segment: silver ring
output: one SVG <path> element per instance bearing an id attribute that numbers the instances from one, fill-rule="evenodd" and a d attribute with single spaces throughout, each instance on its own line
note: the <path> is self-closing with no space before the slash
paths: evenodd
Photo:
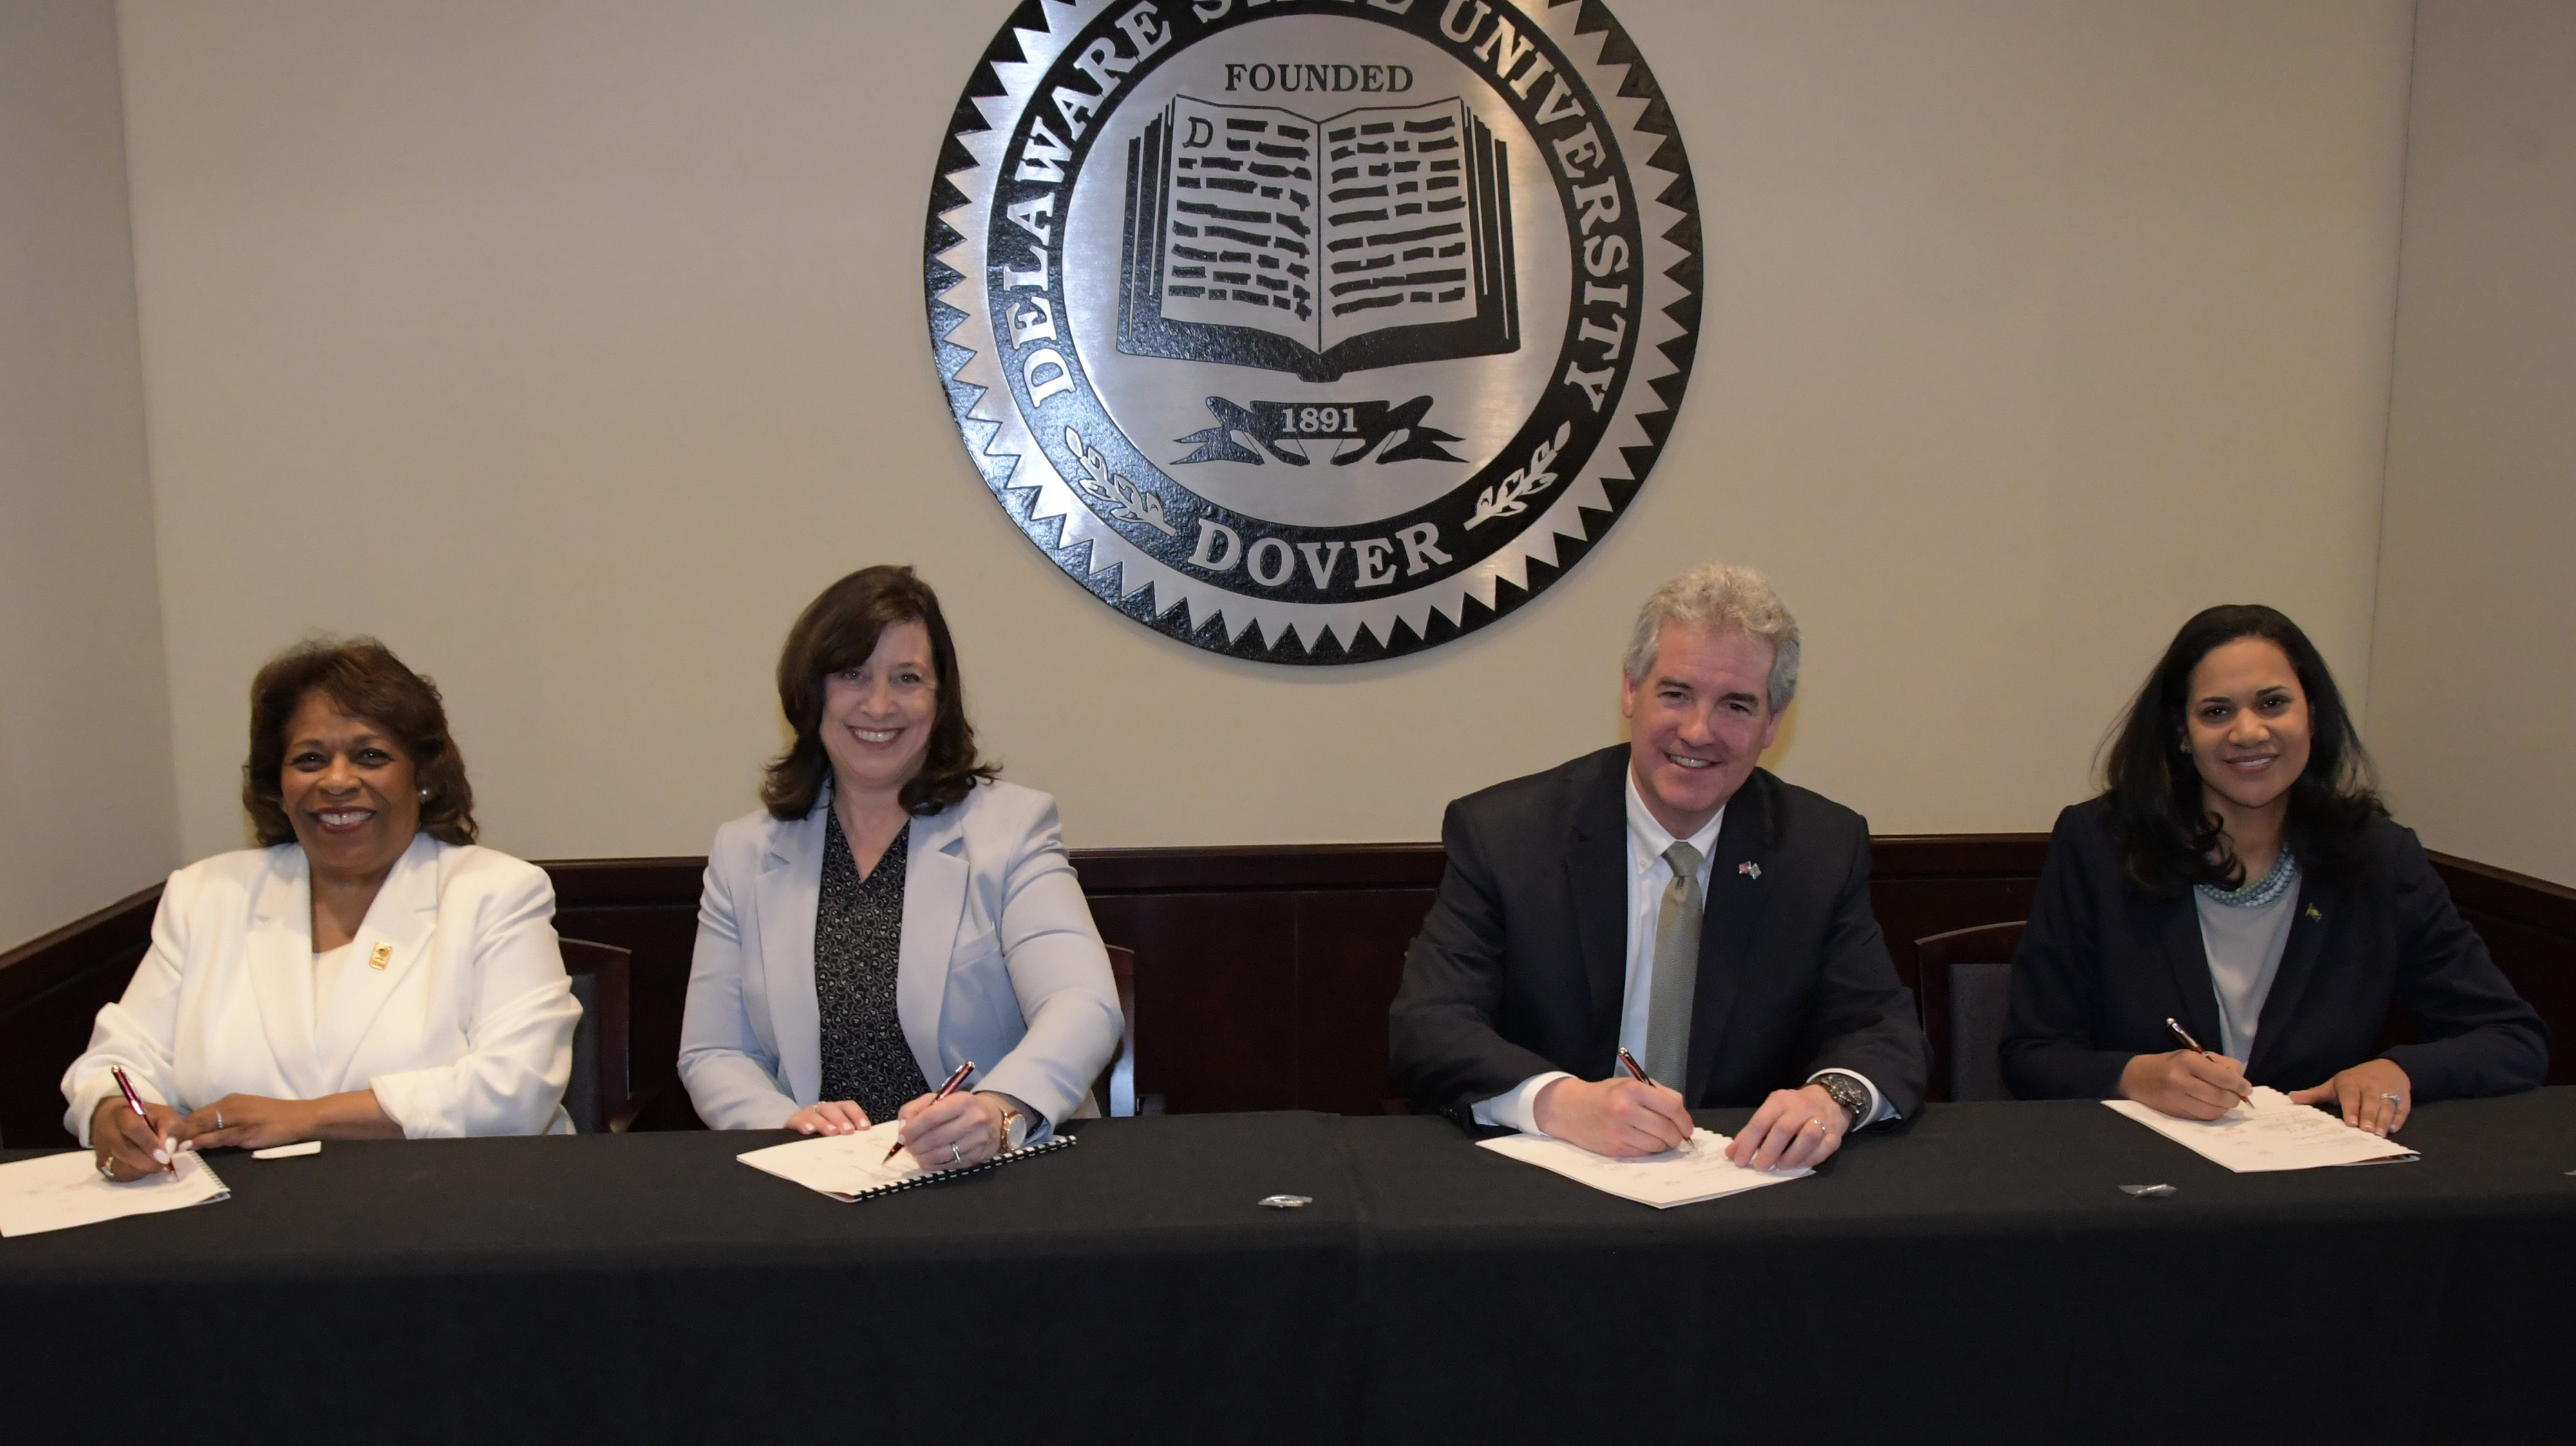
<path id="1" fill-rule="evenodd" d="M 102 1177 L 113 1180 L 113 1172 L 114 1166 L 112 1158 L 102 1155 L 98 1163 L 98 1169 Z"/>
<path id="2" fill-rule="evenodd" d="M 2403 1098 L 2402 1094 L 2391 1092 L 2383 1092 L 2380 1097 L 2393 1103 L 2402 1103 Z"/>
<path id="3" fill-rule="evenodd" d="M 218 1108 L 215 1115 L 215 1120 L 218 1130 L 226 1128 L 222 1112 Z"/>
<path id="4" fill-rule="evenodd" d="M 952 1142 L 952 1165 L 962 1164 L 962 1150 L 958 1144 Z"/>

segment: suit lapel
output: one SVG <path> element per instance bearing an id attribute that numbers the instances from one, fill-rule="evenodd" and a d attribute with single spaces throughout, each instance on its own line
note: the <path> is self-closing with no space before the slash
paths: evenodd
<path id="1" fill-rule="evenodd" d="M 1707 884 L 1689 1043 L 1686 1100 L 1696 1103 L 1705 1096 L 1727 1021 L 1750 961 L 1770 892 L 1761 875 L 1774 851 L 1767 775 L 1757 770 L 1727 803 Z"/>
<path id="2" fill-rule="evenodd" d="M 2204 1047 L 2216 1053 L 2224 1047 L 2217 1002 L 2194 896 L 2188 891 L 2178 904 L 2162 904 L 2162 951 L 2182 1005 L 2178 1019 Z"/>
<path id="3" fill-rule="evenodd" d="M 2259 1074 L 2258 1066 L 2281 1052 L 2281 1037 L 2290 1033 L 2286 1023 L 2298 1016 L 2299 1001 L 2317 972 L 2329 919 L 2340 916 L 2340 907 L 2311 887 L 2304 876 L 2283 955 L 2258 1016 L 2253 1058 L 2245 1062 L 2249 1078 Z"/>
<path id="4" fill-rule="evenodd" d="M 897 1016 L 925 1080 L 936 1086 L 954 1066 L 940 1051 L 940 1024 L 952 954 L 963 915 L 970 867 L 965 855 L 964 818 L 975 799 L 970 797 L 932 817 L 915 817 L 910 825 L 897 983 Z M 984 1060 L 977 1063 L 987 1070 L 998 1061 Z"/>
<path id="5" fill-rule="evenodd" d="M 440 845 L 428 835 L 418 834 L 387 875 L 352 941 L 363 967 L 347 968 L 338 982 L 329 1015 L 316 1022 L 313 1054 L 327 1094 L 364 1085 L 363 1069 L 355 1086 L 348 1080 L 365 1035 L 403 980 L 424 962 L 434 939 L 441 872 Z"/>
<path id="6" fill-rule="evenodd" d="M 1613 767 L 1584 784 L 1567 838 L 1565 865 L 1593 1025 L 1584 1036 L 1604 1039 L 1615 1052 L 1627 962 L 1628 850 L 1624 794 L 1627 767 L 1625 750 L 1619 751 Z M 1606 1055 L 1599 1063 L 1605 1073 L 1615 1070 L 1615 1059 Z"/>
<path id="7" fill-rule="evenodd" d="M 245 947 L 245 962 L 266 1040 L 280 1073 L 299 1098 L 314 1098 L 325 1093 L 315 1051 L 315 1034 L 309 865 L 300 847 L 290 845 L 272 851 L 269 869 L 262 878 Z"/>
<path id="8" fill-rule="evenodd" d="M 826 825 L 825 812 L 831 805 L 831 791 L 828 787 L 803 821 L 771 823 L 769 852 L 755 883 L 755 912 L 761 935 L 759 956 L 785 1092 L 802 1105 L 816 1101 L 820 1089 L 819 1018 L 814 969 L 815 926 Z"/>

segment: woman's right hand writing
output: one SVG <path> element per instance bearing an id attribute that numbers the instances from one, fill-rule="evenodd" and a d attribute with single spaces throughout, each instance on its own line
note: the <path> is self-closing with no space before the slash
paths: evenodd
<path id="1" fill-rule="evenodd" d="M 803 1134 L 851 1134 L 869 1129 L 871 1123 L 864 1111 L 851 1101 L 824 1101 L 797 1111 L 786 1120 L 785 1127 Z"/>
<path id="2" fill-rule="evenodd" d="M 2119 1083 L 2119 1094 L 2171 1116 L 2196 1120 L 2212 1120 L 2251 1095 L 2251 1087 L 2244 1076 L 2242 1063 L 2231 1058 L 2187 1049 L 2168 1053 L 2134 1056 L 2124 1068 Z"/>
<path id="3" fill-rule="evenodd" d="M 166 1171 L 177 1152 L 175 1135 L 183 1116 L 169 1105 L 144 1101 L 145 1117 L 137 1117 L 121 1095 L 104 1098 L 93 1112 L 91 1131 L 94 1148 L 104 1174 L 119 1183 Z"/>

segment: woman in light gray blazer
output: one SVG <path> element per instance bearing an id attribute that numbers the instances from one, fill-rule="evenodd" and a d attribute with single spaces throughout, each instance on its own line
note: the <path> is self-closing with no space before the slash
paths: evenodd
<path id="1" fill-rule="evenodd" d="M 706 872 L 678 1066 L 697 1113 L 713 1127 L 847 1133 L 900 1117 L 904 1144 L 926 1166 L 971 1166 L 1071 1118 L 1098 1113 L 1087 1089 L 1117 1047 L 1123 1025 L 1106 954 L 1062 843 L 1052 798 L 996 779 L 997 767 L 978 762 L 952 642 L 933 591 L 907 568 L 878 566 L 849 575 L 815 598 L 791 630 L 778 667 L 779 696 L 795 740 L 766 773 L 764 808 L 719 829 Z M 931 1091 L 968 1060 L 980 1063 L 970 1086 L 934 1104 Z"/>

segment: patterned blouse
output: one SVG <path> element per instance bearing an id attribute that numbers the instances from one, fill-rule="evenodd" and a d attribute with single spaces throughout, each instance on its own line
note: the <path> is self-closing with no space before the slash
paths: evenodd
<path id="1" fill-rule="evenodd" d="M 897 983 L 907 865 L 908 821 L 887 847 L 873 872 L 862 879 L 836 811 L 826 808 L 827 830 L 815 930 L 815 986 L 820 1019 L 821 1101 L 854 1100 L 874 1123 L 893 1119 L 900 1106 L 929 1090 L 902 1030 L 897 1011 Z"/>

